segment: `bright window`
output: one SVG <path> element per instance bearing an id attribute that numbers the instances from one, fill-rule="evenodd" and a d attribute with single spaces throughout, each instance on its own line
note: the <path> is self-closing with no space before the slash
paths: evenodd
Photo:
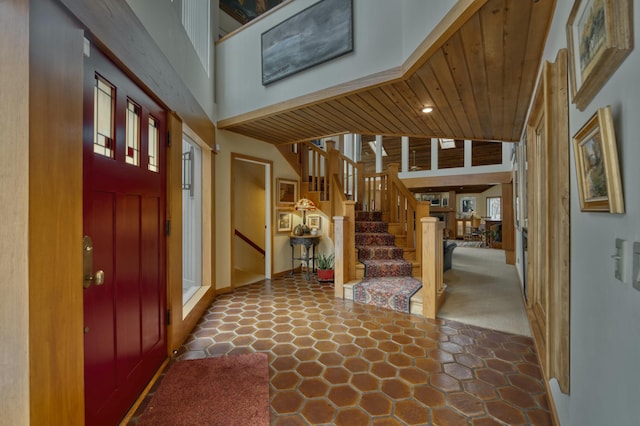
<path id="1" fill-rule="evenodd" d="M 148 168 L 150 171 L 157 172 L 159 171 L 158 167 L 159 145 L 159 136 L 158 123 L 153 117 L 149 117 L 148 140 Z"/>
<path id="2" fill-rule="evenodd" d="M 493 220 L 501 220 L 501 197 L 489 197 L 486 199 L 487 205 L 487 215 Z"/>
<path id="3" fill-rule="evenodd" d="M 96 75 L 94 90 L 94 152 L 109 158 L 113 158 L 114 146 L 114 141 L 113 136 L 114 130 L 114 88 Z"/>
<path id="4" fill-rule="evenodd" d="M 127 103 L 126 126 L 126 163 L 138 166 L 139 162 L 140 138 L 140 115 L 141 111 L 140 107 L 128 99 Z"/>

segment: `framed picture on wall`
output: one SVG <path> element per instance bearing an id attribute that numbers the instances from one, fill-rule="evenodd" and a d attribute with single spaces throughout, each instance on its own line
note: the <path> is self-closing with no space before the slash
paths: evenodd
<path id="1" fill-rule="evenodd" d="M 294 205 L 298 198 L 298 185 L 297 181 L 282 179 L 278 179 L 277 184 L 277 204 L 280 206 L 294 206 Z"/>
<path id="2" fill-rule="evenodd" d="M 615 213 L 624 213 L 624 203 L 618 161 L 616 142 L 611 111 L 611 107 L 607 106 L 598 110 L 594 115 L 578 132 L 573 139 L 581 208 L 582 211 L 597 211 Z"/>
<path id="3" fill-rule="evenodd" d="M 471 212 L 475 212 L 476 208 L 476 197 L 461 197 L 460 202 L 460 211 L 464 214 L 470 214 Z"/>
<path id="4" fill-rule="evenodd" d="M 585 108 L 631 51 L 633 47 L 633 25 L 632 0 L 576 0 L 571 11 L 567 24 L 567 42 L 569 50 L 569 66 L 571 77 L 571 89 L 572 101 L 581 111 Z"/>
<path id="5" fill-rule="evenodd" d="M 311 214 L 307 216 L 307 222 L 308 226 L 312 229 L 320 229 L 321 227 L 321 218 L 319 215 L 315 214 Z"/>
<path id="6" fill-rule="evenodd" d="M 290 232 L 292 229 L 292 212 L 277 212 L 277 232 Z"/>

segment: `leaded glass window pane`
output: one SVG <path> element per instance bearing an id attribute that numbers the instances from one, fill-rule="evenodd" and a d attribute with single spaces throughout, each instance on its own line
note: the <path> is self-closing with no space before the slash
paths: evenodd
<path id="1" fill-rule="evenodd" d="M 113 138 L 114 128 L 114 88 L 96 75 L 94 90 L 94 152 L 113 159 L 114 147 L 114 142 Z"/>
<path id="2" fill-rule="evenodd" d="M 140 107 L 129 100 L 127 102 L 126 127 L 126 150 L 125 157 L 126 163 L 134 165 L 139 165 L 140 135 Z"/>
<path id="3" fill-rule="evenodd" d="M 150 171 L 157 172 L 159 171 L 158 166 L 159 147 L 158 146 L 159 140 L 159 136 L 158 123 L 153 117 L 149 117 L 148 145 L 148 168 Z"/>

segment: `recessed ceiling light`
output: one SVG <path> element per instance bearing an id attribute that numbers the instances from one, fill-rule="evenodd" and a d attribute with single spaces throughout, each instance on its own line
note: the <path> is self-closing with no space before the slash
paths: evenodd
<path id="1" fill-rule="evenodd" d="M 424 113 L 429 113 L 433 111 L 433 108 L 431 107 L 424 107 L 421 111 Z"/>

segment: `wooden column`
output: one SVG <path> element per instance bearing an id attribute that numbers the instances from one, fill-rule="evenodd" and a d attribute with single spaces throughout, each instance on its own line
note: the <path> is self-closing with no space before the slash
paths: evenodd
<path id="1" fill-rule="evenodd" d="M 513 200 L 513 183 L 502 184 L 502 199 L 501 203 L 502 213 L 502 248 L 505 252 L 506 260 L 506 264 L 515 264 L 515 230 Z"/>
<path id="2" fill-rule="evenodd" d="M 343 286 L 345 282 L 345 276 L 347 268 L 345 264 L 345 218 L 342 216 L 333 216 L 334 226 L 334 252 L 335 256 L 334 269 L 334 296 L 337 298 L 344 299 L 344 293 Z"/>

